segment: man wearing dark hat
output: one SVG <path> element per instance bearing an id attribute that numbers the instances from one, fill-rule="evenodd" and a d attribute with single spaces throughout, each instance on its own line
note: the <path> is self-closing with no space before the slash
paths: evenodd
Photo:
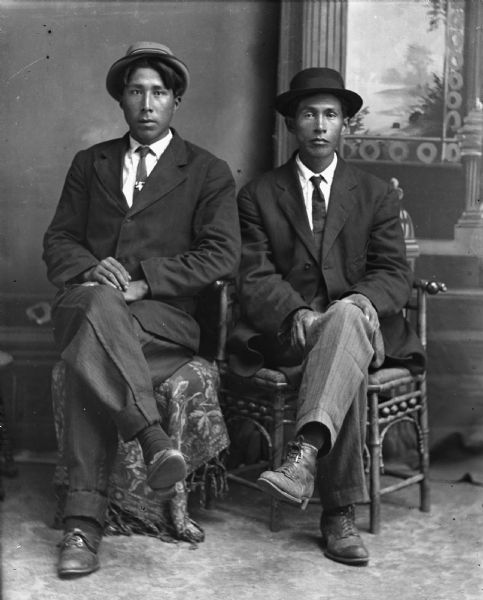
<path id="1" fill-rule="evenodd" d="M 130 132 L 122 138 L 103 142 L 77 154 L 70 168 L 55 215 L 44 237 L 44 256 L 50 281 L 59 288 L 52 311 L 56 339 L 67 367 L 65 419 L 66 451 L 70 486 L 65 509 L 65 535 L 61 544 L 58 572 L 61 577 L 89 574 L 99 567 L 97 552 L 103 530 L 109 475 L 116 452 L 118 438 L 139 440 L 147 468 L 147 483 L 168 498 L 187 473 L 184 459 L 161 427 L 152 387 L 152 375 L 163 381 L 192 358 L 199 346 L 199 327 L 194 317 L 198 294 L 217 279 L 229 276 L 237 269 L 240 243 L 233 178 L 227 164 L 208 152 L 184 140 L 169 126 L 190 81 L 187 66 L 162 44 L 141 41 L 131 46 L 124 57 L 114 63 L 107 76 L 107 89 L 122 108 Z"/>
<path id="2" fill-rule="evenodd" d="M 298 142 L 298 149 L 287 163 L 247 184 L 239 193 L 238 203 L 242 235 L 242 254 L 238 290 L 244 320 L 236 328 L 230 341 L 232 367 L 243 375 L 251 375 L 263 365 L 281 369 L 299 390 L 294 442 L 290 443 L 286 460 L 277 470 L 262 472 L 257 484 L 267 493 L 305 508 L 317 484 L 323 510 L 320 524 L 325 556 L 348 565 L 367 565 L 369 557 L 355 524 L 354 504 L 367 501 L 363 463 L 368 369 L 373 367 L 404 362 L 408 367 L 420 368 L 425 358 L 422 348 L 400 312 L 411 294 L 411 273 L 407 263 L 397 197 L 384 182 L 345 163 L 336 153 L 342 133 L 362 105 L 361 96 L 345 88 L 339 72 L 326 68 L 308 68 L 297 74 L 291 82 L 290 90 L 276 97 L 276 108 L 285 118 L 286 126 Z"/>

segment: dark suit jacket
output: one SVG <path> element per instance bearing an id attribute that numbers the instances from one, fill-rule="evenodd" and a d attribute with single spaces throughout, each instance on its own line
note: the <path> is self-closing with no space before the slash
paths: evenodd
<path id="1" fill-rule="evenodd" d="M 144 278 L 150 287 L 149 298 L 130 304 L 131 310 L 146 330 L 174 341 L 196 351 L 199 343 L 199 329 L 194 317 L 198 294 L 216 279 L 230 276 L 235 272 L 239 262 L 240 240 L 235 195 L 235 184 L 227 164 L 203 149 L 183 140 L 174 131 L 174 137 L 152 172 L 133 206 L 129 208 L 122 192 L 122 167 L 124 154 L 128 147 L 128 136 L 98 144 L 77 154 L 69 171 L 55 215 L 44 237 L 44 256 L 50 281 L 61 290 L 105 257 L 112 256 L 123 264 L 134 280 Z"/>
<path id="2" fill-rule="evenodd" d="M 238 202 L 242 235 L 242 256 L 238 286 L 238 291 L 244 319 L 236 328 L 229 344 L 236 358 L 232 364 L 241 371 L 259 366 L 255 355 L 246 352 L 247 348 L 259 348 L 257 333 L 262 335 L 263 347 L 277 354 L 277 336 L 288 317 L 299 308 L 309 307 L 320 286 L 325 288 L 329 303 L 352 293 L 362 293 L 370 299 L 379 315 L 387 360 L 409 361 L 410 365 L 420 369 L 424 363 L 424 352 L 417 337 L 400 312 L 411 294 L 412 274 L 405 258 L 405 245 L 399 217 L 399 203 L 395 193 L 390 192 L 389 185 L 377 178 L 347 164 L 339 158 L 333 181 L 325 226 L 321 261 L 317 255 L 293 158 L 287 163 L 246 185 L 239 193 Z"/>

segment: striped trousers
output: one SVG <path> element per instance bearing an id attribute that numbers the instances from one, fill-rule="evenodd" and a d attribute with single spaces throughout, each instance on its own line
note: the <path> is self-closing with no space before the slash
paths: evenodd
<path id="1" fill-rule="evenodd" d="M 299 390 L 296 428 L 298 432 L 306 423 L 315 422 L 323 424 L 330 434 L 329 452 L 318 460 L 317 483 L 322 506 L 326 509 L 367 501 L 368 497 L 364 475 L 363 454 L 365 441 L 368 370 L 374 355 L 374 341 L 377 334 L 360 309 L 351 304 L 338 301 L 330 305 L 317 325 L 315 340 L 304 361 L 302 378 Z"/>

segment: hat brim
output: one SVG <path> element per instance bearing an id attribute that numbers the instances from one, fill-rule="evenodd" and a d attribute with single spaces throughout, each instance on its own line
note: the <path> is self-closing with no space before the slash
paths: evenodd
<path id="1" fill-rule="evenodd" d="M 175 57 L 154 49 L 152 50 L 146 50 L 138 51 L 129 56 L 125 56 L 118 60 L 111 66 L 106 79 L 106 86 L 107 90 L 112 97 L 119 101 L 123 95 L 124 83 L 123 79 L 125 70 L 132 63 L 142 58 L 152 58 L 164 63 L 174 69 L 181 77 L 184 83 L 182 90 L 180 91 L 180 95 L 184 94 L 189 84 L 189 72 L 185 64 L 180 60 Z"/>
<path id="2" fill-rule="evenodd" d="M 304 97 L 311 96 L 318 94 L 330 94 L 338 98 L 345 100 L 347 107 L 347 115 L 350 119 L 359 111 L 362 106 L 363 102 L 362 98 L 356 93 L 349 90 L 334 88 L 322 88 L 315 88 L 295 90 L 291 90 L 278 95 L 275 101 L 275 107 L 278 112 L 284 116 L 289 117 L 294 117 L 294 103 Z"/>

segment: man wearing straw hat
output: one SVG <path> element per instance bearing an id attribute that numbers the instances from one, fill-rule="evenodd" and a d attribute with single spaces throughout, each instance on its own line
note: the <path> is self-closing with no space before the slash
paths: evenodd
<path id="1" fill-rule="evenodd" d="M 230 341 L 232 367 L 245 376 L 264 366 L 282 369 L 299 390 L 294 442 L 290 442 L 287 458 L 278 470 L 262 472 L 257 484 L 268 494 L 305 508 L 317 484 L 323 511 L 320 524 L 325 556 L 348 565 L 366 565 L 370 557 L 355 524 L 354 504 L 367 501 L 363 462 L 366 415 L 366 392 L 369 367 L 401 363 L 416 369 L 424 365 L 424 353 L 417 338 L 400 313 L 411 293 L 411 274 L 406 258 L 397 197 L 386 183 L 345 163 L 336 152 L 349 119 L 363 106 L 359 94 L 346 89 L 340 73 L 328 68 L 308 68 L 298 73 L 292 80 L 288 91 L 277 96 L 275 106 L 298 143 L 298 149 L 286 164 L 252 181 L 240 191 L 238 200 L 242 237 L 242 255 L 238 286 L 244 321 L 238 324 Z"/>
<path id="2" fill-rule="evenodd" d="M 138 439 L 147 468 L 147 485 L 168 497 L 173 494 L 175 483 L 185 478 L 186 466 L 182 453 L 175 449 L 162 427 L 153 394 L 152 375 L 164 380 L 192 358 L 199 346 L 199 327 L 194 318 L 198 294 L 211 283 L 235 272 L 239 258 L 239 235 L 234 180 L 226 163 L 204 150 L 182 139 L 170 125 L 189 83 L 188 67 L 165 46 L 155 42 L 137 42 L 109 70 L 106 83 L 109 94 L 119 103 L 130 131 L 122 138 L 103 142 L 77 154 L 70 168 L 55 215 L 44 237 L 44 256 L 50 281 L 59 288 L 52 311 L 56 339 L 67 367 L 66 376 L 65 436 L 70 486 L 65 509 L 65 535 L 61 543 L 58 573 L 61 577 L 85 575 L 99 568 L 97 552 L 103 529 L 109 475 L 116 452 L 118 433 L 125 440 Z"/>

